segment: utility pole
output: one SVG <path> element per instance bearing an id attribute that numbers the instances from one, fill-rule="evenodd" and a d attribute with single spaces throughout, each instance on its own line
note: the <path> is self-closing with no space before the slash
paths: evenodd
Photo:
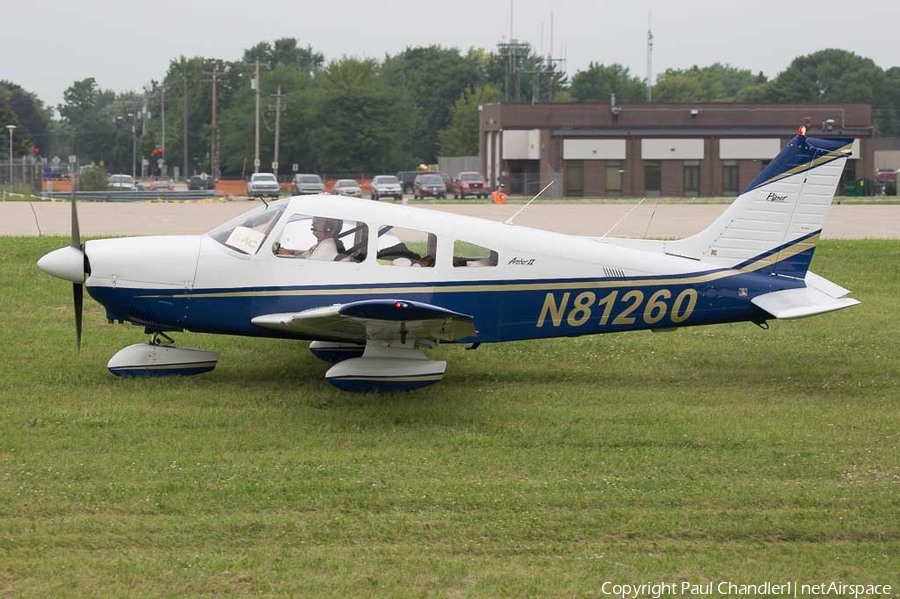
<path id="1" fill-rule="evenodd" d="M 216 91 L 218 67 L 216 64 L 213 69 L 212 80 L 212 110 L 211 133 L 210 169 L 214 181 L 216 179 L 217 169 L 217 156 L 216 152 L 217 146 L 216 141 L 217 137 L 216 120 L 216 106 L 217 96 Z"/>
<path id="2" fill-rule="evenodd" d="M 255 96 L 255 144 L 254 173 L 258 173 L 260 164 L 259 152 L 260 138 L 260 91 L 259 68 L 259 60 L 255 60 L 255 76 L 254 80 Z"/>
<path id="3" fill-rule="evenodd" d="M 652 28 L 651 27 L 652 12 L 648 14 L 647 50 L 647 99 L 648 103 L 652 103 L 652 62 L 653 40 Z"/>
<path id="4" fill-rule="evenodd" d="M 166 130 L 165 107 L 165 93 L 166 89 L 165 86 L 161 86 L 160 91 L 161 126 L 161 146 L 162 152 L 160 158 L 162 163 L 165 167 L 165 148 Z M 163 174 L 161 171 L 161 177 Z"/>
<path id="5" fill-rule="evenodd" d="M 281 100 L 283 96 L 281 93 L 281 86 L 277 85 L 276 102 L 275 139 L 273 164 L 272 166 L 273 170 L 277 180 L 278 170 L 279 150 L 280 128 Z"/>
<path id="6" fill-rule="evenodd" d="M 188 94 L 187 78 L 186 73 L 183 73 L 183 145 L 183 170 L 182 176 L 186 181 L 189 175 L 188 166 Z"/>
<path id="7" fill-rule="evenodd" d="M 9 133 L 9 180 L 8 182 L 11 187 L 13 184 L 14 173 L 13 154 L 13 133 L 17 126 L 15 125 L 5 125 Z"/>

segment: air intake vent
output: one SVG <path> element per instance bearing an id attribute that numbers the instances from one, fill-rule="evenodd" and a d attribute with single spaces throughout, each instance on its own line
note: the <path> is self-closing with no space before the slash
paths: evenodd
<path id="1" fill-rule="evenodd" d="M 610 268 L 604 267 L 604 271 L 606 278 L 625 278 L 625 274 L 623 270 L 614 268 Z"/>

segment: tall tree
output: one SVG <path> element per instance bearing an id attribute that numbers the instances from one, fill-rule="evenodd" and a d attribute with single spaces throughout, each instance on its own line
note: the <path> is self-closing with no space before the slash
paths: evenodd
<path id="1" fill-rule="evenodd" d="M 467 87 L 473 87 L 482 82 L 481 67 L 476 58 L 471 56 L 462 56 L 458 50 L 434 46 L 409 48 L 399 54 L 385 58 L 383 66 L 383 75 L 387 84 L 401 92 L 408 93 L 416 110 L 417 125 L 408 142 L 408 150 L 416 162 L 433 162 L 437 154 L 438 131 L 446 128 L 450 122 L 450 107 Z"/>
<path id="2" fill-rule="evenodd" d="M 828 49 L 795 58 L 786 70 L 779 74 L 766 89 L 765 100 L 771 102 L 872 102 L 878 95 L 884 83 L 884 72 L 870 59 L 862 57 L 852 52 L 838 49 Z"/>
<path id="3" fill-rule="evenodd" d="M 114 162 L 113 155 L 117 154 L 117 135 L 115 115 L 111 115 L 109 109 L 115 98 L 114 92 L 101 90 L 94 78 L 88 78 L 74 82 L 64 92 L 64 103 L 57 107 L 63 123 L 68 129 L 68 145 L 81 163 L 105 161 Z"/>
<path id="4" fill-rule="evenodd" d="M 16 84 L 8 81 L 0 81 L 0 88 L 7 91 L 7 105 L 15 117 L 9 120 L 4 120 L 0 116 L 0 126 L 7 124 L 16 124 L 18 128 L 14 136 L 14 142 L 20 152 L 24 153 L 31 152 L 32 147 L 39 148 L 42 155 L 47 155 L 52 149 L 52 142 L 50 134 L 51 111 L 41 102 L 35 94 L 28 92 Z"/>
<path id="5" fill-rule="evenodd" d="M 269 68 L 273 68 L 279 65 L 289 66 L 300 71 L 310 73 L 321 69 L 325 63 L 324 55 L 313 50 L 311 46 L 304 48 L 299 47 L 296 38 L 279 38 L 274 43 L 260 42 L 243 53 L 243 62 L 249 64 L 258 60 Z"/>
<path id="6" fill-rule="evenodd" d="M 439 132 L 439 148 L 441 156 L 460 156 L 477 155 L 479 151 L 479 107 L 485 104 L 500 101 L 501 93 L 494 85 L 486 84 L 474 88 L 467 88 L 454 104 L 451 109 L 451 121 L 449 126 Z"/>
<path id="7" fill-rule="evenodd" d="M 346 58 L 330 64 L 325 71 L 312 98 L 311 121 L 314 125 L 310 135 L 320 171 L 333 173 L 368 172 L 385 172 L 404 168 L 412 160 L 403 145 L 413 132 L 413 104 L 403 90 L 386 84 L 381 77 L 380 68 L 375 61 Z"/>
<path id="8" fill-rule="evenodd" d="M 658 79 L 653 88 L 653 101 L 684 102 L 713 102 L 734 101 L 743 89 L 759 84 L 759 78 L 750 71 L 736 68 L 718 63 L 705 67 L 694 66 L 687 70 L 668 69 Z"/>
<path id="9" fill-rule="evenodd" d="M 579 102 L 608 102 L 612 94 L 616 95 L 617 102 L 637 103 L 646 101 L 647 95 L 646 84 L 639 78 L 631 74 L 629 68 L 619 64 L 603 65 L 591 62 L 586 70 L 577 72 L 572 78 L 570 90 L 572 101 Z"/>

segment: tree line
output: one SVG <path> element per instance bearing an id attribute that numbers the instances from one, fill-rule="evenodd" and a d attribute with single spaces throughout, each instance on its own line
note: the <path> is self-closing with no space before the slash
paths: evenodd
<path id="1" fill-rule="evenodd" d="M 259 63 L 260 123 L 260 160 L 264 171 L 274 159 L 275 121 L 280 121 L 279 160 L 281 173 L 289 172 L 292 163 L 304 171 L 333 173 L 392 172 L 435 161 L 438 155 L 472 155 L 478 152 L 478 105 L 499 101 L 608 102 L 613 93 L 620 104 L 648 102 L 647 82 L 620 64 L 593 63 L 568 78 L 552 60 L 534 54 L 528 46 L 490 52 L 477 47 L 465 51 L 437 46 L 411 47 L 381 60 L 346 57 L 326 62 L 324 55 L 290 37 L 254 45 L 237 61 L 198 57 L 172 59 L 165 74 L 141 91 L 116 92 L 102 88 L 93 77 L 73 82 L 65 91 L 63 103 L 56 107 L 57 115 L 36 96 L 12 82 L 0 81 L 0 124 L 15 124 L 13 156 L 31 155 L 37 147 L 41 156 L 77 154 L 80 163 L 103 163 L 110 172 L 131 172 L 132 153 L 155 164 L 163 139 L 163 110 L 165 114 L 165 159 L 168 166 L 183 166 L 186 128 L 188 171 L 209 173 L 212 156 L 213 77 L 215 86 L 218 165 L 222 176 L 244 176 L 253 171 L 256 92 L 252 84 Z M 864 102 L 873 104 L 873 120 L 880 136 L 900 135 L 900 67 L 880 68 L 872 60 L 844 50 L 828 49 L 798 57 L 775 78 L 722 64 L 667 70 L 658 76 L 652 87 L 652 102 L 756 102 L 765 103 Z"/>

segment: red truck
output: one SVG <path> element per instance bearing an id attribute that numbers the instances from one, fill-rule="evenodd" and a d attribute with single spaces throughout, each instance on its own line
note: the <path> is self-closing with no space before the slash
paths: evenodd
<path id="1" fill-rule="evenodd" d="M 490 192 L 482 175 L 477 172 L 461 172 L 452 180 L 448 186 L 448 194 L 452 193 L 455 199 L 466 198 L 467 196 L 483 198 L 487 198 Z"/>

